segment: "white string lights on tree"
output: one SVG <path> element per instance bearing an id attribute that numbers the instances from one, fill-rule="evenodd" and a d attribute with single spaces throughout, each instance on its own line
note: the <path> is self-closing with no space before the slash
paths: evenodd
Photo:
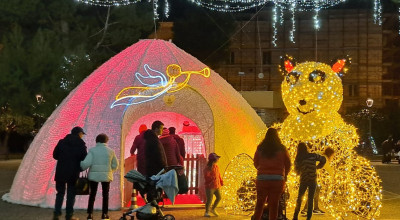
<path id="1" fill-rule="evenodd" d="M 133 4 L 140 2 L 142 1 L 140 0 L 78 0 L 76 1 L 91 5 L 98 6 L 108 7 L 113 6 L 121 6 Z M 147 1 L 153 4 L 153 7 L 154 19 L 158 19 L 159 14 L 158 14 L 157 10 L 159 6 L 159 1 L 157 0 L 149 0 Z M 164 9 L 164 14 L 167 18 L 169 15 L 169 4 L 168 0 L 165 0 Z"/>
<path id="2" fill-rule="evenodd" d="M 140 0 L 78 0 L 76 1 L 91 5 L 100 6 L 118 6 L 134 4 L 135 3 L 140 2 Z"/>
<path id="3" fill-rule="evenodd" d="M 266 4 L 268 2 L 272 2 L 268 0 L 188 0 L 200 6 L 213 10 L 225 12 L 236 12 L 245 10 L 253 8 L 262 5 Z"/>

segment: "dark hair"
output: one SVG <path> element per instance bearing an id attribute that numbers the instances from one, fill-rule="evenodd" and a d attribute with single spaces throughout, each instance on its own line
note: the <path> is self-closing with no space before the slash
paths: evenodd
<path id="1" fill-rule="evenodd" d="M 155 130 L 158 129 L 163 125 L 164 125 L 161 121 L 157 120 L 158 121 L 155 121 L 152 123 L 151 130 Z"/>
<path id="2" fill-rule="evenodd" d="M 175 134 L 176 130 L 176 128 L 174 127 L 170 127 L 168 128 L 171 135 L 174 134 Z"/>
<path id="3" fill-rule="evenodd" d="M 297 153 L 295 159 L 295 164 L 297 161 L 297 163 L 303 160 L 308 153 L 307 145 L 303 142 L 300 142 L 297 147 Z"/>
<path id="4" fill-rule="evenodd" d="M 216 163 L 217 160 L 208 160 L 207 165 L 206 166 L 208 170 L 211 170 L 213 164 Z"/>
<path id="5" fill-rule="evenodd" d="M 99 134 L 96 138 L 96 143 L 107 143 L 109 139 L 107 135 L 103 133 L 101 134 Z"/>
<path id="6" fill-rule="evenodd" d="M 294 163 L 295 165 L 294 169 L 297 174 L 300 174 L 300 167 L 299 167 L 301 162 L 305 159 L 308 153 L 307 146 L 304 142 L 300 142 L 297 147 L 297 152 Z"/>
<path id="7" fill-rule="evenodd" d="M 267 132 L 263 141 L 258 145 L 257 150 L 259 150 L 260 151 L 262 156 L 269 158 L 274 157 L 278 151 L 286 151 L 286 147 L 282 144 L 277 131 L 275 128 L 269 128 Z"/>
<path id="8" fill-rule="evenodd" d="M 324 154 L 329 158 L 334 154 L 334 150 L 330 147 L 329 147 L 324 150 Z"/>

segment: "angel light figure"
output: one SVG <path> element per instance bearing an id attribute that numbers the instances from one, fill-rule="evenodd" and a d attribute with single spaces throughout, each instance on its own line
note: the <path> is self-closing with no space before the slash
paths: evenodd
<path id="1" fill-rule="evenodd" d="M 117 95 L 114 102 L 112 103 L 111 108 L 122 105 L 129 106 L 129 105 L 138 104 L 156 99 L 157 98 L 165 93 L 171 93 L 176 92 L 180 90 L 186 86 L 192 74 L 197 74 L 206 77 L 210 77 L 210 69 L 207 67 L 199 71 L 182 71 L 180 66 L 176 64 L 171 64 L 167 66 L 166 70 L 166 74 L 168 78 L 162 73 L 149 67 L 149 65 L 145 63 L 144 68 L 147 75 L 143 75 L 137 72 L 135 75 L 136 79 L 144 86 L 131 87 L 127 87 L 121 90 Z M 186 77 L 183 81 L 178 83 L 176 80 L 179 77 Z"/>

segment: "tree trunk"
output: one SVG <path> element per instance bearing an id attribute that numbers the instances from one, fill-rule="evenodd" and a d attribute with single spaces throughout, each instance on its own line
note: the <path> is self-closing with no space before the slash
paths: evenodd
<path id="1" fill-rule="evenodd" d="M 1 147 L 5 148 L 4 149 L 5 160 L 8 160 L 9 158 L 8 142 L 10 134 L 9 130 L 8 132 L 7 130 Z"/>

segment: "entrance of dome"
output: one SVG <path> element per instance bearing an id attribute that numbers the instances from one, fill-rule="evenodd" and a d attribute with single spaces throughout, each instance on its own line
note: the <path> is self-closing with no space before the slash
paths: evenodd
<path id="1" fill-rule="evenodd" d="M 195 121 L 181 114 L 174 112 L 155 112 L 143 116 L 137 119 L 130 127 L 123 142 L 123 149 L 125 162 L 124 169 L 125 169 L 124 174 L 126 174 L 129 170 L 136 169 L 136 157 L 137 151 L 132 156 L 130 152 L 133 142 L 136 136 L 139 135 L 139 129 L 143 129 L 144 125 L 150 130 L 153 122 L 157 120 L 163 122 L 165 128 L 174 127 L 176 128 L 176 134 L 180 136 L 184 141 L 186 154 L 184 160 L 185 174 L 188 180 L 189 189 L 188 193 L 178 195 L 175 199 L 175 204 L 190 204 L 203 203 L 199 198 L 199 195 L 204 194 L 204 188 L 201 184 L 202 169 L 205 165 L 206 161 L 205 156 L 208 151 L 206 147 L 205 141 L 202 130 Z M 132 183 L 128 181 L 124 177 L 123 192 L 124 196 L 123 207 L 131 207 L 132 187 Z M 144 202 L 138 194 L 137 198 L 137 202 L 139 206 L 144 204 Z M 164 199 L 165 204 L 171 203 L 168 199 Z"/>

